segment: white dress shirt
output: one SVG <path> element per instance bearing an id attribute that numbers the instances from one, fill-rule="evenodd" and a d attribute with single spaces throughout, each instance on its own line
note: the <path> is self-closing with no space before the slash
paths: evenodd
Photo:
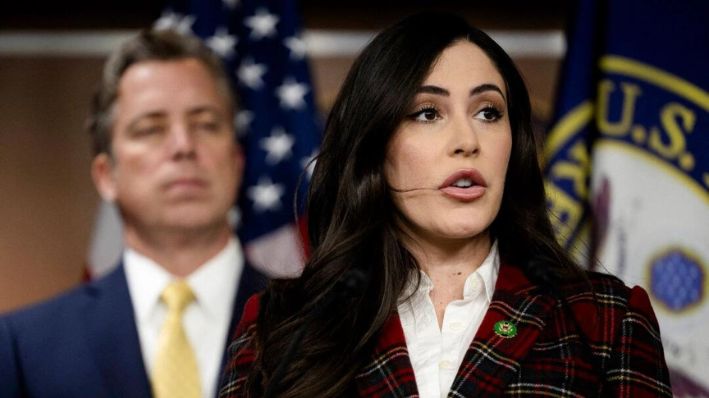
<path id="1" fill-rule="evenodd" d="M 492 246 L 490 252 L 479 268 L 467 277 L 464 284 L 463 299 L 450 302 L 446 307 L 442 324 L 439 328 L 436 312 L 429 294 L 434 287 L 431 280 L 425 273 L 421 272 L 421 283 L 410 299 L 402 302 L 397 306 L 420 397 L 425 398 L 433 398 L 446 397 L 452 385 L 463 358 L 477 331 L 489 306 L 499 271 L 499 256 L 496 241 Z M 412 282 L 409 289 L 405 291 L 403 297 L 407 296 L 414 287 Z"/>
<path id="2" fill-rule="evenodd" d="M 233 311 L 234 300 L 244 264 L 241 248 L 235 238 L 231 238 L 225 248 L 187 277 L 186 281 L 194 293 L 196 300 L 187 306 L 183 315 L 183 323 L 189 341 L 195 353 L 200 375 L 203 397 L 212 398 L 216 396 L 220 376 L 220 369 L 229 327 Z M 129 248 L 124 251 L 123 260 L 144 362 L 148 376 L 152 373 L 160 330 L 167 314 L 167 307 L 160 299 L 160 295 L 166 286 L 176 278 L 152 260 Z"/>

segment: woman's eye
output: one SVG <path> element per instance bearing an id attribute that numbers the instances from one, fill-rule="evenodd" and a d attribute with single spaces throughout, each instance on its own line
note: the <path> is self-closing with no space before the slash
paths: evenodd
<path id="1" fill-rule="evenodd" d="M 478 112 L 474 117 L 477 119 L 487 122 L 494 122 L 502 117 L 502 112 L 492 106 L 488 106 Z"/>
<path id="2" fill-rule="evenodd" d="M 435 108 L 430 107 L 419 110 L 410 115 L 413 120 L 421 122 L 432 122 L 440 118 L 438 111 Z"/>

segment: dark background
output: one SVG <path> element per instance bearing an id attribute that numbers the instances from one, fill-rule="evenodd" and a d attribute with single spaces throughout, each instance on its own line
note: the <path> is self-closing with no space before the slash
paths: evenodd
<path id="1" fill-rule="evenodd" d="M 379 29 L 399 19 L 404 15 L 418 10 L 434 8 L 453 11 L 468 16 L 471 22 L 483 29 L 563 29 L 570 1 L 557 0 L 527 1 L 515 0 L 475 1 L 448 1 L 395 0 L 391 1 L 353 0 L 305 0 L 299 2 L 304 25 L 311 29 Z M 45 0 L 33 1 L 14 0 L 6 2 L 0 15 L 0 29 L 107 29 L 140 28 L 150 25 L 160 14 L 165 1 L 120 0 L 101 0 L 94 2 L 65 2 Z"/>

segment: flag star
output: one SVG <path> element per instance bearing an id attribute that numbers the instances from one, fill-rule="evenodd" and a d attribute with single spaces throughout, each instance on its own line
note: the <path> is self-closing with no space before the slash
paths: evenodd
<path id="1" fill-rule="evenodd" d="M 238 6 L 240 5 L 240 0 L 222 0 L 223 4 L 228 8 L 230 9 L 234 9 Z"/>
<path id="2" fill-rule="evenodd" d="M 219 27 L 216 31 L 214 35 L 206 40 L 206 44 L 221 57 L 226 58 L 230 57 L 234 54 L 236 45 L 238 41 L 235 35 L 230 35 L 227 29 L 223 27 Z"/>
<path id="3" fill-rule="evenodd" d="M 174 30 L 182 34 L 190 34 L 192 31 L 192 26 L 195 20 L 195 17 L 191 15 L 184 15 L 170 11 L 165 11 L 154 24 L 153 28 L 156 30 Z"/>
<path id="4" fill-rule="evenodd" d="M 275 15 L 269 13 L 265 8 L 259 8 L 254 16 L 246 18 L 244 24 L 250 28 L 251 28 L 251 32 L 250 37 L 255 40 L 273 36 L 276 32 L 275 26 L 279 22 L 279 18 Z"/>
<path id="5" fill-rule="evenodd" d="M 296 36 L 291 36 L 293 37 L 286 38 L 284 42 L 285 46 L 290 50 L 290 54 L 291 58 L 296 60 L 300 60 L 304 59 L 307 51 L 307 47 L 305 41 L 300 38 Z"/>
<path id="6" fill-rule="evenodd" d="M 284 159 L 291 156 L 294 140 L 293 136 L 287 134 L 285 130 L 279 127 L 275 127 L 272 131 L 270 136 L 262 139 L 261 138 L 260 145 L 267 153 L 265 160 L 269 165 L 274 165 L 280 162 Z"/>
<path id="7" fill-rule="evenodd" d="M 264 85 L 263 76 L 267 71 L 265 64 L 257 64 L 250 58 L 244 60 L 238 69 L 237 74 L 239 81 L 248 87 L 255 90 L 260 88 Z"/>
<path id="8" fill-rule="evenodd" d="M 288 109 L 300 109 L 306 106 L 304 96 L 308 91 L 306 84 L 299 83 L 288 77 L 281 86 L 277 87 L 276 92 L 277 96 L 280 98 L 281 106 Z"/>
<path id="9" fill-rule="evenodd" d="M 274 184 L 268 177 L 261 177 L 257 185 L 248 188 L 247 193 L 248 197 L 254 202 L 254 210 L 257 212 L 262 212 L 268 210 L 273 210 L 277 209 L 281 206 L 280 199 L 284 192 L 283 184 Z"/>
<path id="10" fill-rule="evenodd" d="M 305 157 L 301 159 L 301 166 L 306 172 L 309 180 L 311 178 L 316 164 L 317 163 L 317 159 L 316 159 L 318 152 L 315 148 L 311 154 L 311 155 Z"/>
<path id="11" fill-rule="evenodd" d="M 237 135 L 243 136 L 247 133 L 251 123 L 254 118 L 254 112 L 247 110 L 242 110 L 235 114 L 234 120 L 234 124 L 236 128 Z"/>

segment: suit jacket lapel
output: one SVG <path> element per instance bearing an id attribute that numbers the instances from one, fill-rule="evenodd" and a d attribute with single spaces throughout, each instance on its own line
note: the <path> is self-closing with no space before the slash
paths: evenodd
<path id="1" fill-rule="evenodd" d="M 139 340 L 135 323 L 133 309 L 122 264 L 106 277 L 87 286 L 87 293 L 90 297 L 90 303 L 85 310 L 85 338 L 96 359 L 96 365 L 107 389 L 113 397 L 150 397 L 151 393 L 149 381 L 143 363 Z"/>
<path id="2" fill-rule="evenodd" d="M 490 306 L 475 337 L 466 354 L 449 393 L 449 397 L 485 397 L 502 395 L 508 382 L 519 370 L 521 361 L 534 344 L 545 325 L 547 316 L 556 302 L 552 297 L 541 293 L 524 275 L 520 268 L 502 264 L 497 283 Z M 370 361 L 356 379 L 359 396 L 374 397 L 417 397 L 418 393 L 415 379 L 402 328 L 398 316 L 394 315 L 384 326 Z M 494 332 L 495 324 L 501 321 L 510 321 L 517 327 L 517 334 L 513 337 L 504 337 Z"/>
<path id="3" fill-rule="evenodd" d="M 248 299 L 253 295 L 265 289 L 267 285 L 268 279 L 264 274 L 260 273 L 257 269 L 246 263 L 243 269 L 233 307 L 233 314 L 230 326 L 230 330 L 233 330 L 240 320 L 243 309 Z"/>
<path id="4" fill-rule="evenodd" d="M 411 363 L 399 317 L 395 314 L 387 322 L 382 329 L 373 353 L 368 363 L 356 377 L 356 384 L 359 396 L 366 397 L 418 397 L 418 392 Z"/>
<path id="5" fill-rule="evenodd" d="M 112 397 L 151 397 L 151 387 L 144 364 L 127 282 L 123 266 L 119 264 L 118 268 L 104 278 L 88 285 L 86 290 L 89 302 L 85 312 L 85 339 L 95 357 L 97 368 L 102 377 L 103 384 Z M 265 276 L 246 263 L 243 269 L 235 299 L 230 327 L 230 332 L 234 329 L 240 318 L 246 300 L 252 295 L 266 287 L 267 280 Z M 225 352 L 220 369 L 223 369 L 227 356 Z M 227 338 L 232 337 L 227 332 Z"/>
<path id="6" fill-rule="evenodd" d="M 469 397 L 502 395 L 509 379 L 519 371 L 520 363 L 535 342 L 545 325 L 546 314 L 550 313 L 556 301 L 550 296 L 541 294 L 536 286 L 532 285 L 520 268 L 502 264 L 490 306 L 474 339 L 466 354 L 451 388 L 450 397 Z M 516 327 L 517 335 L 505 337 L 495 332 L 495 325 L 502 321 L 511 321 Z"/>
<path id="7" fill-rule="evenodd" d="M 233 306 L 232 315 L 224 347 L 228 347 L 238 323 L 241 318 L 242 312 L 247 300 L 253 295 L 265 289 L 268 281 L 266 276 L 245 262 L 240 279 L 239 284 Z M 220 368 L 220 374 L 223 374 L 229 354 L 225 348 Z"/>

